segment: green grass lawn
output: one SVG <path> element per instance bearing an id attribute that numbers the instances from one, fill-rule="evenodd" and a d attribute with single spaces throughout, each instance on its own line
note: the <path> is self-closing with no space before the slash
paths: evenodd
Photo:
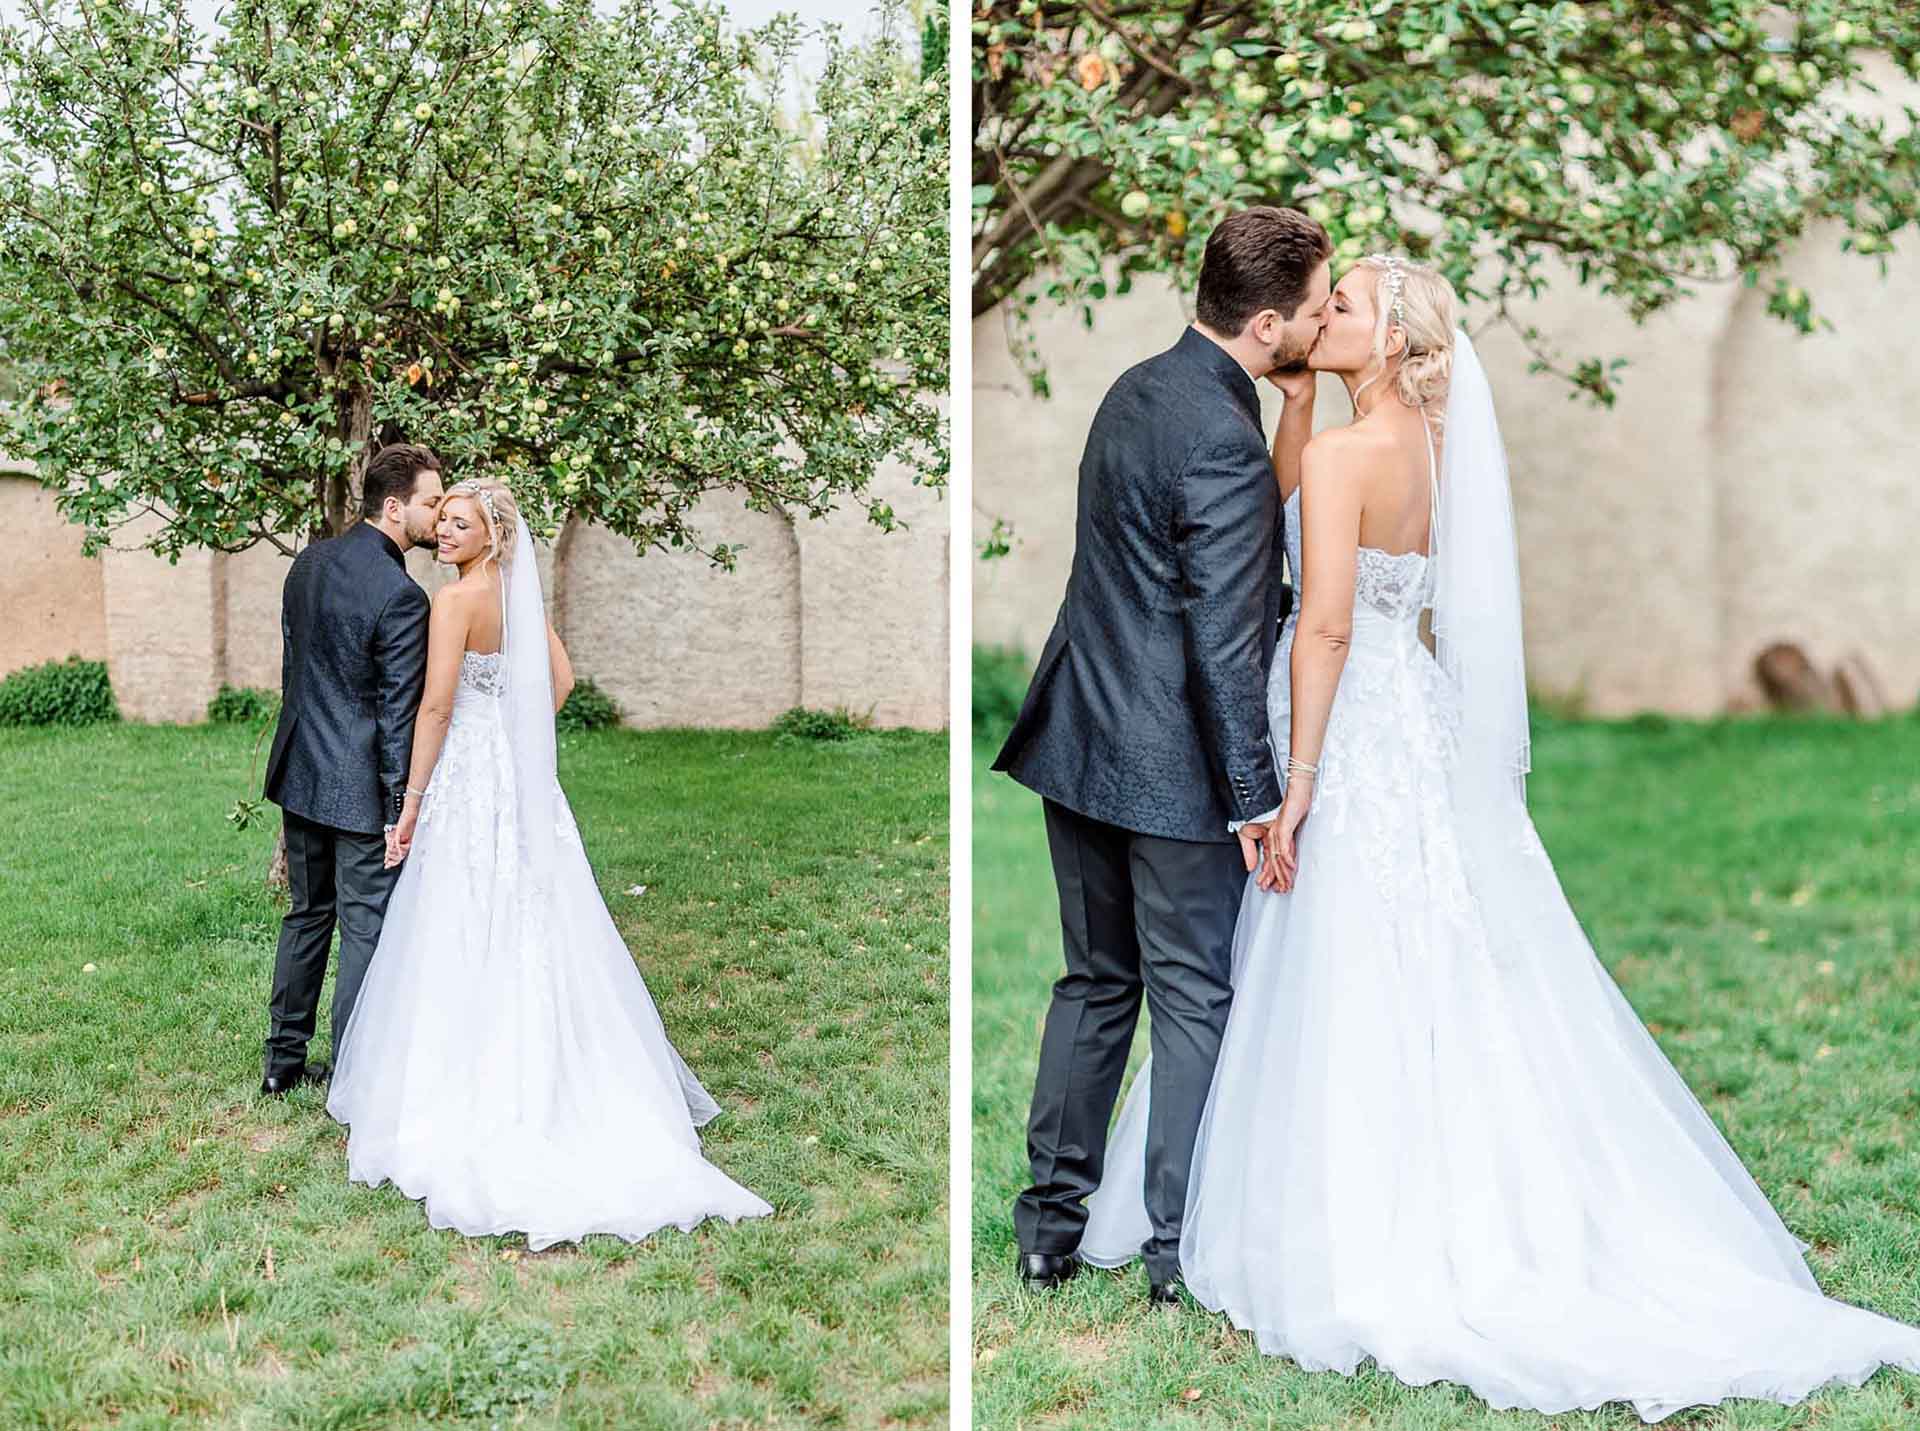
<path id="1" fill-rule="evenodd" d="M 1920 719 L 1879 722 L 1537 723 L 1530 797 L 1536 823 L 1598 952 L 1794 1231 L 1814 1246 L 1810 1265 L 1829 1293 L 1920 1323 Z M 974 1388 L 976 1425 L 985 1428 L 1420 1428 L 1624 1428 L 1641 1424 L 1627 1407 L 1554 1417 L 1494 1412 L 1455 1386 L 1410 1389 L 1368 1366 L 1351 1379 L 1260 1357 L 1246 1337 L 1203 1309 L 1150 1312 L 1142 1272 L 1085 1273 L 1058 1293 L 1031 1295 L 1016 1283 L 1010 1201 L 1024 1183 L 1024 1119 L 1048 988 L 1060 965 L 1057 913 L 1037 798 L 986 769 L 989 752 L 976 753 L 974 864 Z M 1697 1427 L 1913 1428 L 1920 1425 L 1920 1377 L 1884 1371 L 1859 1390 L 1832 1390 L 1795 1409 L 1749 1402 L 1685 1413 L 1664 1424 Z"/>
<path id="2" fill-rule="evenodd" d="M 437 1424 L 643 1428 L 944 1426 L 948 1400 L 946 1191 L 947 1096 L 947 739 L 941 734 L 873 733 L 839 744 L 783 743 L 766 734 L 610 732 L 562 739 L 561 770 L 604 894 L 657 999 L 671 1036 L 725 1111 L 704 1133 L 710 1158 L 775 1205 L 771 1219 L 527 1253 L 523 1237 L 472 1239 L 428 1228 L 419 1203 L 345 1182 L 345 1135 L 310 1088 L 277 1102 L 256 1096 L 279 908 L 262 883 L 278 820 L 238 834 L 223 818 L 246 784 L 252 737 L 245 729 L 108 726 L 78 732 L 0 731 L 0 1415 L 0 1427 L 386 1428 Z M 328 1057 L 325 1001 L 314 1056 Z"/>

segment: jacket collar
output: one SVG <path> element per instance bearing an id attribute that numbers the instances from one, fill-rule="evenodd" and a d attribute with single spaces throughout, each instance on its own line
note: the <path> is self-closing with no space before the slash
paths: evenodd
<path id="1" fill-rule="evenodd" d="M 1255 383 L 1237 359 L 1194 326 L 1188 325 L 1174 350 L 1214 374 L 1227 386 L 1244 409 L 1258 422 L 1260 413 L 1259 397 Z"/>
<path id="2" fill-rule="evenodd" d="M 362 518 L 349 528 L 345 535 L 352 536 L 365 532 L 359 539 L 375 545 L 384 550 L 394 562 L 404 568 L 405 564 L 404 554 L 398 544 L 370 520 Z"/>

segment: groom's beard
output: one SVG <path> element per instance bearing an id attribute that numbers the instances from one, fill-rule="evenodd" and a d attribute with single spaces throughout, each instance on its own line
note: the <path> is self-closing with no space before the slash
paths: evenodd
<path id="1" fill-rule="evenodd" d="M 410 519 L 403 519 L 403 528 L 409 547 L 431 546 L 436 545 L 435 529 L 431 526 L 423 529 L 416 527 Z"/>
<path id="2" fill-rule="evenodd" d="M 1309 355 L 1317 338 L 1317 334 L 1303 339 L 1284 339 L 1270 351 L 1271 371 L 1282 373 L 1299 372 L 1307 368 Z"/>

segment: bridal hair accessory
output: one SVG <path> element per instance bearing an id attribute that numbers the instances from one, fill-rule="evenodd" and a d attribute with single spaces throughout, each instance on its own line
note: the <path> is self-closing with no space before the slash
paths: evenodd
<path id="1" fill-rule="evenodd" d="M 489 522 L 490 528 L 497 532 L 498 520 L 493 491 L 489 488 L 485 488 L 472 481 L 463 481 L 456 484 L 447 495 L 467 495 L 475 498 L 482 507 Z"/>
<path id="2" fill-rule="evenodd" d="M 1404 328 L 1406 319 L 1403 291 L 1405 274 L 1404 261 L 1396 255 L 1388 254 L 1370 255 L 1367 261 L 1382 270 L 1391 317 Z"/>

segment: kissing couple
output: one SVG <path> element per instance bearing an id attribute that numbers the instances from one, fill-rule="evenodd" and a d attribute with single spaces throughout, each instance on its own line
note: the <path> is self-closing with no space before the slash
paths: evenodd
<path id="1" fill-rule="evenodd" d="M 307 546 L 293 561 L 283 590 L 283 699 L 264 791 L 283 810 L 291 899 L 276 951 L 262 1093 L 275 1097 L 304 1082 L 328 1084 L 327 1111 L 349 1127 L 348 1178 L 424 1201 L 428 1223 L 475 1237 L 521 1231 L 532 1250 L 602 1232 L 637 1241 L 664 1226 L 766 1215 L 771 1207 L 704 1159 L 696 1129 L 721 1111 L 670 1043 L 647 987 L 606 908 L 557 777 L 555 715 L 573 683 L 567 653 L 546 615 L 531 536 L 507 484 L 479 477 L 443 489 L 441 461 L 424 446 L 386 446 L 366 464 L 360 520 L 339 536 Z M 342 934 L 332 1013 L 334 1068 L 306 1061 L 335 924 Z M 429 597 L 403 566 L 407 549 L 428 543 L 457 576 Z"/>
<path id="2" fill-rule="evenodd" d="M 1332 283 L 1330 237 L 1304 213 L 1265 206 L 1232 214 L 1207 238 L 1193 322 L 1172 348 L 1121 375 L 1095 415 L 1079 471 L 1076 545 L 1065 599 L 997 768 L 1042 796 L 1066 954 L 1044 1025 L 1027 1139 L 1032 1182 L 1013 1208 L 1022 1279 L 1037 1290 L 1141 1257 L 1154 1303 L 1195 1299 L 1303 1368 L 1350 1374 L 1366 1358 L 1406 1383 L 1459 1382 L 1493 1406 L 1556 1413 L 1626 1400 L 1645 1421 L 1737 1396 L 1792 1404 L 1830 1381 L 1858 1384 L 1882 1364 L 1920 1371 L 1920 1331 L 1822 1295 L 1793 1236 L 1604 970 L 1567 903 L 1524 804 L 1529 741 L 1516 541 L 1507 468 L 1490 386 L 1442 273 L 1389 254 L 1362 259 Z M 1314 434 L 1316 378 L 1325 372 L 1347 386 L 1353 421 Z M 1108 1134 L 1143 996 L 1152 1052 Z M 1256 383 L 1265 378 L 1285 396 L 1275 438 L 1265 442 Z"/>

